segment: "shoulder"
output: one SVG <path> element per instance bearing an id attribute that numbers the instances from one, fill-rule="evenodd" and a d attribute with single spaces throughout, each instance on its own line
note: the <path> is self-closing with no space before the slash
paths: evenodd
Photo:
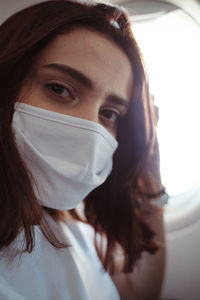
<path id="1" fill-rule="evenodd" d="M 12 299 L 19 300 L 25 300 L 25 298 L 16 292 L 12 286 L 8 283 L 9 282 L 4 279 L 6 278 L 3 278 L 0 274 L 0 299 L 3 300 L 14 300 Z"/>

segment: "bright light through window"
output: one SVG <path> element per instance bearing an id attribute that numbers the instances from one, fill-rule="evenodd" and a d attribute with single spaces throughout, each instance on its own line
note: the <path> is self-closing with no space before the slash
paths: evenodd
<path id="1" fill-rule="evenodd" d="M 159 107 L 160 121 L 157 129 L 161 158 L 161 174 L 163 183 L 171 196 L 185 192 L 198 182 L 200 182 L 200 112 L 200 29 L 196 23 L 187 15 L 182 10 L 177 10 L 153 21 L 134 23 L 133 29 L 145 60 L 149 77 L 151 93 L 155 96 L 155 104 Z"/>

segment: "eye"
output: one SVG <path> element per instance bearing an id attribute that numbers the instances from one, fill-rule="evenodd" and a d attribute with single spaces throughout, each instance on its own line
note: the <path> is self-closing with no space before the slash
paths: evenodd
<path id="1" fill-rule="evenodd" d="M 116 123 L 117 121 L 120 117 L 120 113 L 117 113 L 116 111 L 109 109 L 103 109 L 105 110 L 101 110 L 101 114 L 106 120 L 107 121 L 108 121 L 112 123 Z"/>
<path id="2" fill-rule="evenodd" d="M 70 98 L 68 97 L 75 99 L 75 96 L 70 89 L 70 88 L 67 87 L 61 84 L 57 83 L 49 83 L 44 86 L 48 89 L 48 91 L 59 97 L 64 98 Z"/>

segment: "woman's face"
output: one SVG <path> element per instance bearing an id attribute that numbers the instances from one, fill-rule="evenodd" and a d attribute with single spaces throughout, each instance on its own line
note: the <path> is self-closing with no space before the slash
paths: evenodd
<path id="1" fill-rule="evenodd" d="M 133 75 L 131 65 L 125 53 L 113 42 L 104 36 L 84 28 L 80 28 L 72 31 L 69 33 L 57 36 L 40 54 L 37 59 L 32 73 L 26 81 L 21 90 L 17 100 L 25 103 L 45 109 L 93 121 L 102 125 L 115 137 L 116 133 L 118 119 L 126 114 L 133 89 Z"/>

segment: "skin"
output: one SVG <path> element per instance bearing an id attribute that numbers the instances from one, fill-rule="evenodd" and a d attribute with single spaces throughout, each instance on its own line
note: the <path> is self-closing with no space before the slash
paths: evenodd
<path id="1" fill-rule="evenodd" d="M 100 34 L 83 28 L 73 30 L 69 33 L 57 36 L 38 56 L 32 73 L 26 80 L 18 97 L 18 101 L 52 111 L 85 119 L 96 122 L 102 125 L 116 138 L 117 124 L 118 120 L 126 114 L 133 89 L 133 72 L 128 58 L 124 52 L 112 41 Z M 82 74 L 77 74 L 77 71 Z"/>

